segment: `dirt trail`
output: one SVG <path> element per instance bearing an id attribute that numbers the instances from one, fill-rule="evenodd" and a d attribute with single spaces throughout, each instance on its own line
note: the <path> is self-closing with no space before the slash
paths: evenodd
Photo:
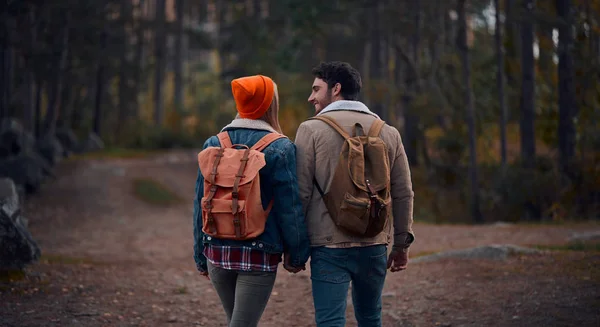
<path id="1" fill-rule="evenodd" d="M 194 153 L 175 152 L 151 158 L 139 159 L 80 160 L 62 163 L 57 170 L 57 180 L 47 183 L 38 195 L 29 199 L 25 209 L 32 233 L 43 251 L 43 261 L 28 268 L 25 278 L 9 282 L 0 282 L 0 326 L 225 326 L 224 314 L 211 284 L 196 273 L 192 257 L 192 200 L 197 169 Z M 408 271 L 388 275 L 384 292 L 384 326 L 600 326 L 600 256 L 595 252 L 576 252 L 570 251 L 511 257 L 508 261 L 464 260 L 451 259 L 410 265 Z M 411 251 L 418 254 L 490 244 L 565 244 L 574 233 L 600 229 L 598 224 L 563 226 L 436 226 L 417 223 L 414 228 L 418 239 Z M 280 269 L 273 295 L 262 319 L 261 326 L 314 326 L 309 273 L 292 275 Z M 132 180 L 141 177 L 150 177 L 163 183 L 184 199 L 183 204 L 165 208 L 146 204 L 132 194 Z M 347 326 L 356 326 L 350 301 Z"/>

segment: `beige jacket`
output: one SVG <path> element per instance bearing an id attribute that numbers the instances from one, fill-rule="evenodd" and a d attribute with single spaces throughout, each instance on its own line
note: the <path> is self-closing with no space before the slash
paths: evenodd
<path id="1" fill-rule="evenodd" d="M 389 244 L 393 240 L 393 245 L 397 247 L 408 247 L 414 239 L 414 234 L 412 230 L 413 216 L 413 194 L 410 172 L 407 159 L 400 135 L 397 129 L 386 124 L 383 128 L 380 135 L 388 149 L 391 178 L 392 216 L 382 233 L 372 238 L 362 238 L 349 235 L 335 226 L 316 187 L 313 182 L 314 177 L 324 192 L 328 192 L 344 139 L 336 131 L 323 122 L 315 120 L 307 120 L 299 126 L 295 140 L 297 151 L 297 171 L 300 195 L 307 223 L 311 246 L 333 246 L 347 244 Z M 335 120 L 351 134 L 351 127 L 357 122 L 363 126 L 366 133 L 377 117 L 360 101 L 335 101 L 318 115 L 327 115 Z"/>

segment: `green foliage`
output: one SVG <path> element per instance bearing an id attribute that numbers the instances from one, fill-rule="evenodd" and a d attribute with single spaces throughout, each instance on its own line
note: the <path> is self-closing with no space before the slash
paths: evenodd
<path id="1" fill-rule="evenodd" d="M 535 247 L 541 250 L 564 251 L 575 251 L 596 252 L 600 252 L 600 243 L 596 242 L 589 242 L 575 241 L 562 245 L 536 245 Z"/>
<path id="2" fill-rule="evenodd" d="M 186 133 L 173 131 L 171 128 L 161 127 L 158 128 L 155 127 L 151 128 L 143 128 L 139 134 L 132 140 L 129 146 L 134 148 L 149 149 L 189 148 L 192 148 L 201 146 L 203 139 L 195 137 Z"/>
<path id="3" fill-rule="evenodd" d="M 159 182 L 152 179 L 144 178 L 138 178 L 133 181 L 133 187 L 134 195 L 143 201 L 152 205 L 163 206 L 168 206 L 181 203 L 182 199 Z"/>
<path id="4" fill-rule="evenodd" d="M 300 123 L 314 112 L 307 102 L 312 81 L 310 69 L 323 60 L 346 60 L 361 71 L 363 83 L 362 99 L 370 108 L 385 108 L 384 118 L 390 125 L 401 126 L 406 112 L 418 117 L 415 139 L 418 156 L 430 158 L 420 167 L 413 167 L 416 218 L 432 221 L 469 221 L 468 141 L 465 120 L 467 114 L 461 64 L 456 44 L 457 22 L 450 13 L 456 9 L 456 1 L 443 1 L 429 7 L 425 1 L 321 1 L 287 0 L 263 2 L 259 0 L 207 2 L 186 2 L 184 32 L 188 54 L 183 67 L 184 108 L 174 108 L 174 50 L 171 43 L 163 51 L 167 56 L 167 70 L 163 82 L 164 122 L 154 124 L 156 51 L 155 36 L 157 25 L 152 8 L 139 17 L 139 1 L 119 1 L 69 0 L 64 2 L 10 1 L 8 7 L 9 47 L 18 57 L 14 64 L 10 108 L 18 113 L 24 108 L 26 72 L 31 71 L 41 86 L 41 115 L 45 115 L 55 77 L 63 32 L 68 28 L 68 61 L 61 92 L 59 124 L 72 127 L 78 135 L 87 136 L 94 124 L 96 100 L 100 100 L 101 135 L 109 149 L 93 155 L 128 157 L 145 155 L 166 148 L 198 148 L 236 116 L 229 81 L 242 75 L 263 74 L 271 76 L 278 85 L 280 100 L 279 118 L 284 133 L 293 138 Z M 508 167 L 499 166 L 499 105 L 496 78 L 496 52 L 493 31 L 485 20 L 490 4 L 487 0 L 469 1 L 468 15 L 472 18 L 469 53 L 475 116 L 482 207 L 487 220 L 554 219 L 598 216 L 600 129 L 600 78 L 598 1 L 591 2 L 591 17 L 582 2 L 575 8 L 575 43 L 571 48 L 574 58 L 575 118 L 577 149 L 572 170 L 567 173 L 556 169 L 559 118 L 557 65 L 554 61 L 558 48 L 552 41 L 552 29 L 559 26 L 554 2 L 538 2 L 535 17 L 524 17 L 516 2 L 503 27 L 504 61 L 507 80 L 505 94 L 508 117 Z M 540 53 L 535 65 L 535 130 L 538 165 L 530 170 L 521 169 L 519 122 L 521 118 L 521 39 L 519 23 L 525 19 L 533 19 Z M 175 40 L 177 21 L 170 20 L 163 29 Z M 102 94 L 96 94 L 99 85 L 104 87 Z M 142 150 L 128 154 L 130 148 Z"/>

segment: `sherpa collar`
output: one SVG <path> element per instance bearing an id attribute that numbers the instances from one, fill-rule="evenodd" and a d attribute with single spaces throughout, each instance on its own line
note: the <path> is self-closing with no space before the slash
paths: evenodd
<path id="1" fill-rule="evenodd" d="M 317 116 L 318 116 L 327 112 L 341 110 L 345 110 L 356 111 L 366 113 L 374 116 L 379 119 L 380 119 L 378 115 L 371 111 L 366 105 L 359 101 L 343 100 L 340 100 L 333 102 L 323 109 Z"/>
<path id="2" fill-rule="evenodd" d="M 221 132 L 227 129 L 232 128 L 244 128 L 249 129 L 264 130 L 277 133 L 277 132 L 271 125 L 266 122 L 262 120 L 257 120 L 241 118 L 237 117 L 229 124 L 224 127 Z"/>

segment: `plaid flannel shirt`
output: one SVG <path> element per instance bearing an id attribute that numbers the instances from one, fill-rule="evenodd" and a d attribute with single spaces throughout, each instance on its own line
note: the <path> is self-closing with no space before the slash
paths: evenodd
<path id="1" fill-rule="evenodd" d="M 213 266 L 230 270 L 253 271 L 275 272 L 281 259 L 281 254 L 272 254 L 259 250 L 243 246 L 218 246 L 210 244 L 205 247 L 203 253 L 207 259 Z"/>

